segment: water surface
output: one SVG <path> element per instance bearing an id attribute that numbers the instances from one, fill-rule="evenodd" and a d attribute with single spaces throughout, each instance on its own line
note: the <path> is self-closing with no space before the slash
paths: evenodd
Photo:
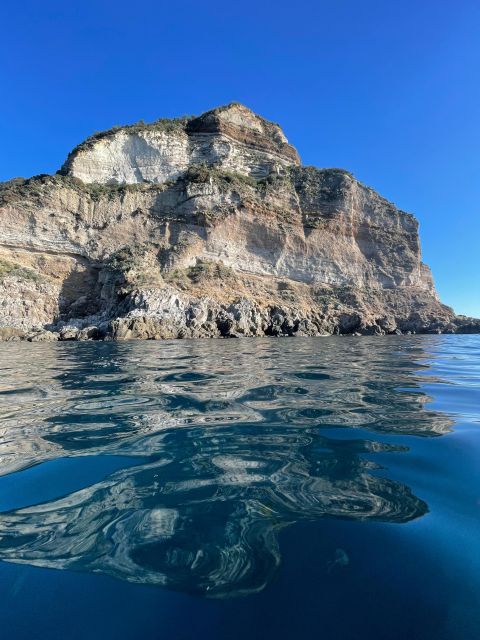
<path id="1" fill-rule="evenodd" d="M 377 338 L 271 339 L 109 343 L 5 344 L 0 346 L 0 628 L 8 639 L 246 638 L 399 639 L 471 640 L 480 638 L 480 336 L 414 336 Z"/>

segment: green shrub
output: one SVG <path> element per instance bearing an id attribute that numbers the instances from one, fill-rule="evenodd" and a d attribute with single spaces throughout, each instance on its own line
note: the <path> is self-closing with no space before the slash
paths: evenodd
<path id="1" fill-rule="evenodd" d="M 89 183 L 84 183 L 77 178 L 59 173 L 52 175 L 42 174 L 28 179 L 16 178 L 6 182 L 0 183 L 0 205 L 24 199 L 44 196 L 49 190 L 62 187 L 72 189 L 78 193 L 90 197 L 94 202 L 103 198 L 112 199 L 128 192 L 143 191 L 161 192 L 169 188 L 174 183 L 166 182 L 161 184 L 155 183 L 111 184 Z"/>
<path id="2" fill-rule="evenodd" d="M 188 268 L 187 272 L 187 276 L 195 285 L 206 280 L 217 279 L 224 280 L 232 276 L 233 270 L 222 262 L 214 262 L 197 259 L 196 264 Z"/>
<path id="3" fill-rule="evenodd" d="M 126 273 L 140 266 L 147 255 L 148 250 L 144 245 L 138 244 L 131 244 L 123 247 L 111 255 L 107 263 L 110 269 L 122 273 Z"/>
<path id="4" fill-rule="evenodd" d="M 42 276 L 33 270 L 0 258 L 0 283 L 8 276 L 12 276 L 22 280 L 35 282 L 37 283 L 43 280 Z"/>
<path id="5" fill-rule="evenodd" d="M 198 284 L 213 280 L 220 280 L 224 281 L 234 277 L 234 272 L 230 267 L 226 266 L 223 262 L 209 261 L 197 259 L 196 264 L 185 269 L 175 269 L 164 274 L 164 280 L 168 283 L 176 286 L 182 289 L 187 289 L 191 283 Z"/>
<path id="6" fill-rule="evenodd" d="M 257 188 L 259 183 L 255 178 L 238 173 L 226 171 L 215 166 L 209 166 L 203 163 L 195 166 L 190 166 L 179 179 L 186 182 L 201 183 L 206 183 L 212 181 L 222 187 L 228 188 L 235 187 L 240 188 L 245 187 Z"/>

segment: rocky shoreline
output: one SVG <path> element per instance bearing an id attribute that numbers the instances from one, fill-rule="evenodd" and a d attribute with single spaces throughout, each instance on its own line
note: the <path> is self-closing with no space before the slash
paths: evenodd
<path id="1" fill-rule="evenodd" d="M 130 307 L 131 311 L 112 319 L 100 316 L 64 321 L 43 328 L 24 331 L 18 328 L 0 327 L 0 341 L 14 341 L 25 340 L 31 342 L 114 340 L 138 339 L 143 340 L 214 338 L 283 337 L 371 336 L 429 334 L 479 333 L 480 321 L 465 317 L 455 317 L 453 321 L 423 322 L 418 315 L 399 325 L 393 325 L 388 318 L 378 319 L 375 323 L 367 324 L 359 313 L 344 313 L 336 317 L 326 318 L 320 313 L 310 313 L 302 315 L 292 308 L 272 307 L 262 309 L 245 298 L 229 305 L 216 304 L 210 299 L 184 300 L 172 289 L 154 297 L 157 308 L 152 310 L 152 292 L 136 292 L 123 302 L 123 307 Z M 168 304 L 169 313 L 158 311 L 162 305 Z"/>

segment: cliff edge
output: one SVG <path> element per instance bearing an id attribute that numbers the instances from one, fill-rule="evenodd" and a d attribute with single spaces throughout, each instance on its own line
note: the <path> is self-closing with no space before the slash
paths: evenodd
<path id="1" fill-rule="evenodd" d="M 202 115 L 119 127 L 94 135 L 73 149 L 58 174 L 11 180 L 0 185 L 0 339 L 38 340 L 209 337 L 280 335 L 377 334 L 413 332 L 480 332 L 480 321 L 459 316 L 439 301 L 429 268 L 422 263 L 416 218 L 398 209 L 344 170 L 301 166 L 299 156 L 278 127 L 235 102 Z"/>

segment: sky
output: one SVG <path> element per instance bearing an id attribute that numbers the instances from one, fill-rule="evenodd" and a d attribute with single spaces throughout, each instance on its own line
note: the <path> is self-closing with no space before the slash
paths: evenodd
<path id="1" fill-rule="evenodd" d="M 460 313 L 480 317 L 480 4 L 477 0 L 402 0 L 353 0 L 204 2 L 126 2 L 122 0 L 20 1 L 3 0 L 0 48 L 0 77 L 2 92 L 0 103 L 0 180 L 57 171 L 73 146 L 92 133 L 116 125 L 203 112 L 215 106 L 237 100 L 281 126 L 306 165 L 343 168 L 419 219 L 423 259 L 432 269 L 441 299 Z"/>

